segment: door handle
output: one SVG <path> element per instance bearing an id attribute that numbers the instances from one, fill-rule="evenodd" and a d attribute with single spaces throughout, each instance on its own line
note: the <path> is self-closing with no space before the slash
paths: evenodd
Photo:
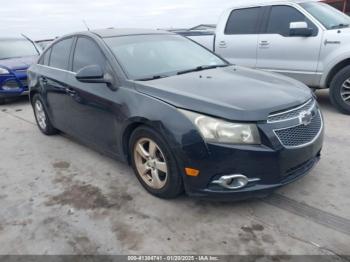
<path id="1" fill-rule="evenodd" d="M 271 42 L 267 41 L 263 40 L 265 41 L 260 41 L 259 45 L 261 46 L 259 47 L 267 47 L 271 44 L 269 43 Z"/>
<path id="2" fill-rule="evenodd" d="M 76 91 L 74 89 L 70 88 L 66 88 L 65 90 L 67 94 L 69 94 L 71 96 L 75 96 L 76 95 Z"/>
<path id="3" fill-rule="evenodd" d="M 227 45 L 226 41 L 220 41 L 219 44 L 219 48 L 226 48 L 227 46 Z"/>
<path id="4" fill-rule="evenodd" d="M 46 77 L 41 76 L 40 78 L 40 82 L 45 86 L 48 84 L 48 81 Z"/>

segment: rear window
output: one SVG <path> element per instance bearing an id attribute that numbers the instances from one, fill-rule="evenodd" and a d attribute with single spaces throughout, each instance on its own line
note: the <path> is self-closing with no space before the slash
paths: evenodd
<path id="1" fill-rule="evenodd" d="M 65 70 L 68 70 L 69 63 L 69 59 L 71 47 L 73 42 L 73 38 L 69 38 L 60 41 L 52 46 L 52 48 L 49 65 L 52 67 Z"/>
<path id="2" fill-rule="evenodd" d="M 260 9 L 260 7 L 255 7 L 257 8 L 253 8 L 241 9 L 232 11 L 232 12 L 228 20 L 225 31 L 225 34 L 229 35 L 248 34 L 257 34 L 258 32 L 258 20 Z"/>
<path id="3" fill-rule="evenodd" d="M 41 57 L 38 63 L 42 65 L 49 65 L 49 61 L 50 57 L 51 49 L 50 49 L 46 51 Z"/>

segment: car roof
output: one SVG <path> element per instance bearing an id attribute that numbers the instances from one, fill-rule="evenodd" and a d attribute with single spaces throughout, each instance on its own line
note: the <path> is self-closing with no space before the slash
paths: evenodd
<path id="1" fill-rule="evenodd" d="M 172 33 L 165 31 L 148 29 L 128 28 L 122 28 L 118 29 L 112 28 L 108 28 L 110 29 L 104 29 L 88 31 L 102 38 L 114 37 L 119 36 L 138 35 L 157 34 L 161 35 L 162 34 L 172 34 Z"/>

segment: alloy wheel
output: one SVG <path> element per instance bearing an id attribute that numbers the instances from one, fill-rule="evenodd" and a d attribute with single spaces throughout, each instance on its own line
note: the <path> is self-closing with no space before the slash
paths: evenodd
<path id="1" fill-rule="evenodd" d="M 135 144 L 134 149 L 134 157 L 136 168 L 140 176 L 145 183 L 150 187 L 154 189 L 162 189 L 165 185 L 167 181 L 168 177 L 168 166 L 165 159 L 164 155 L 159 146 L 152 140 L 148 138 L 142 138 Z"/>
<path id="2" fill-rule="evenodd" d="M 341 97 L 346 104 L 350 105 L 350 78 L 346 80 L 343 84 L 341 90 Z"/>
<path id="3" fill-rule="evenodd" d="M 46 119 L 46 114 L 44 110 L 44 108 L 41 101 L 40 100 L 36 100 L 34 105 L 34 109 L 37 120 L 39 125 L 42 130 L 45 130 L 47 126 Z"/>

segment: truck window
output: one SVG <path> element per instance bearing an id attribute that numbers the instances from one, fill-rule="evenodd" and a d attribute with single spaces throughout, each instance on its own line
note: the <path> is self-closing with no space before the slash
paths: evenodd
<path id="1" fill-rule="evenodd" d="M 266 34 L 279 34 L 286 37 L 290 35 L 290 23 L 295 22 L 307 22 L 309 28 L 314 28 L 314 35 L 317 34 L 317 27 L 303 14 L 294 8 L 289 6 L 272 6 L 268 23 L 267 30 Z"/>
<path id="2" fill-rule="evenodd" d="M 225 34 L 229 35 L 246 34 L 257 34 L 258 32 L 258 23 L 260 7 L 254 7 L 256 8 L 252 8 L 233 10 L 231 13 L 226 26 L 225 30 Z"/>

